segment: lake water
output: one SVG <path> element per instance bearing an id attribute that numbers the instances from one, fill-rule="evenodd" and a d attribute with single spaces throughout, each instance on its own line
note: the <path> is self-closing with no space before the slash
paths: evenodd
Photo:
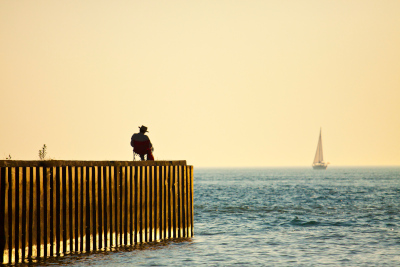
<path id="1" fill-rule="evenodd" d="M 36 265 L 109 266 L 181 266 L 185 265 L 222 266 L 400 266 L 400 167 L 370 168 L 330 167 L 325 171 L 318 171 L 307 168 L 216 169 L 194 169 L 194 183 L 195 237 L 185 240 L 175 240 L 139 246 L 135 248 L 122 248 L 115 251 L 102 252 L 80 255 L 71 255 L 57 259 L 51 259 Z"/>

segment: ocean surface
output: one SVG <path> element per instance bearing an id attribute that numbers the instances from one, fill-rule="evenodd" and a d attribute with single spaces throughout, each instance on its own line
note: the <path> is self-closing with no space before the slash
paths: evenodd
<path id="1" fill-rule="evenodd" d="M 70 255 L 63 258 L 50 259 L 35 265 L 104 266 L 261 266 L 400 266 L 400 167 L 330 167 L 325 171 L 319 171 L 308 168 L 213 169 L 194 169 L 194 226 L 195 236 L 191 239 L 167 241 L 139 246 L 134 249 L 125 248 L 114 251 L 102 252 L 80 255 Z"/>

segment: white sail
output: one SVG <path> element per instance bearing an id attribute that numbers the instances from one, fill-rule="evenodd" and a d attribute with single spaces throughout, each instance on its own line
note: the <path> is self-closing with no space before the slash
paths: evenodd
<path id="1" fill-rule="evenodd" d="M 313 164 L 319 163 L 323 163 L 323 153 L 322 144 L 321 129 L 320 132 L 319 139 L 316 152 Z"/>

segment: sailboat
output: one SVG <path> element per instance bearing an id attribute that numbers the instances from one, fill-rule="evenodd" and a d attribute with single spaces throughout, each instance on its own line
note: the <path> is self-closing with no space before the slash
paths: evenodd
<path id="1" fill-rule="evenodd" d="M 318 143 L 316 152 L 314 160 L 312 165 L 313 169 L 321 170 L 325 170 L 327 167 L 329 163 L 325 163 L 323 159 L 322 139 L 321 134 L 321 130 L 320 128 L 320 133 Z"/>

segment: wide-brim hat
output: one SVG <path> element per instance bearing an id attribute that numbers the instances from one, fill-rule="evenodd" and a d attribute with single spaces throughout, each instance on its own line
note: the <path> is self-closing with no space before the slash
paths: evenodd
<path id="1" fill-rule="evenodd" d="M 142 125 L 142 126 L 139 127 L 141 132 L 149 132 L 147 130 L 148 128 L 147 127 Z"/>

